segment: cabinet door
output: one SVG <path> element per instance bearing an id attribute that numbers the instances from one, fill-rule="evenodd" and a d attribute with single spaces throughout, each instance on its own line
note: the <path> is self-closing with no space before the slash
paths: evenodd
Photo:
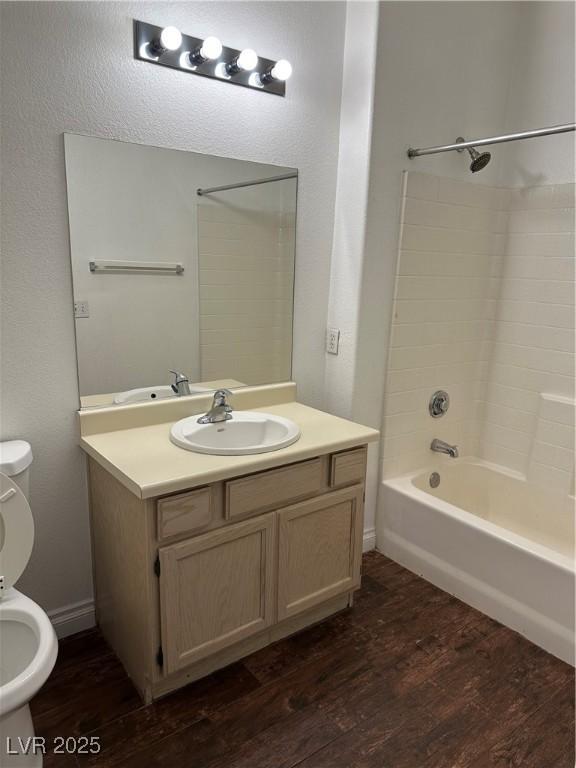
<path id="1" fill-rule="evenodd" d="M 268 514 L 255 519 L 244 522 L 160 549 L 160 593 L 163 648 L 166 672 L 171 673 L 261 631 L 274 622 L 274 548 L 275 514 Z"/>
<path id="2" fill-rule="evenodd" d="M 278 618 L 282 619 L 295 615 L 340 594 L 357 588 L 360 584 L 360 574 L 363 522 L 363 486 L 354 486 L 282 509 L 278 514 L 279 535 L 278 606 Z"/>

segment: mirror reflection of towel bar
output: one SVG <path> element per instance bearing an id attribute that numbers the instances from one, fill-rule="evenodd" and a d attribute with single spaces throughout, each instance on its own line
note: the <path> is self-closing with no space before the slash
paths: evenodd
<path id="1" fill-rule="evenodd" d="M 105 261 L 99 260 L 89 262 L 89 266 L 90 272 L 101 272 L 105 271 L 112 272 L 172 272 L 176 274 L 182 274 L 184 271 L 184 266 L 180 263 L 148 262 L 126 261 Z"/>

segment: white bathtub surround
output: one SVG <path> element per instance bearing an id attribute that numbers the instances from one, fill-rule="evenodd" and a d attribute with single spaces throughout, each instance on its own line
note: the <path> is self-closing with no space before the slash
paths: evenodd
<path id="1" fill-rule="evenodd" d="M 527 475 L 530 481 L 537 485 L 574 495 L 574 456 L 575 434 L 575 404 L 573 399 L 557 395 L 541 394 L 539 400 L 536 431 L 531 449 Z"/>
<path id="2" fill-rule="evenodd" d="M 505 243 L 508 190 L 411 172 L 405 175 L 403 210 L 384 410 L 384 477 L 391 477 L 439 460 L 430 453 L 429 446 L 434 437 L 458 444 L 461 455 L 477 453 L 482 413 L 482 394 L 489 370 L 490 346 L 498 292 L 498 277 Z M 451 403 L 448 413 L 440 419 L 432 419 L 428 412 L 428 401 L 437 388 L 449 391 Z"/>
<path id="3" fill-rule="evenodd" d="M 490 364 L 485 392 L 484 422 L 480 440 L 480 456 L 521 472 L 534 482 L 569 492 L 573 484 L 574 450 L 574 270 L 575 261 L 574 240 L 575 184 L 559 184 L 511 190 L 509 200 L 508 231 L 502 266 Z"/>
<path id="4" fill-rule="evenodd" d="M 526 475 L 531 482 L 568 491 L 573 487 L 574 441 L 574 184 L 549 185 L 519 189 L 507 189 L 410 172 L 406 176 L 385 402 L 383 467 L 385 479 L 440 461 L 428 451 L 433 436 L 459 445 L 461 455 L 475 455 Z M 443 419 L 430 419 L 427 404 L 435 388 L 449 391 L 452 407 Z"/>
<path id="5" fill-rule="evenodd" d="M 200 368 L 203 379 L 234 378 L 247 384 L 267 383 L 291 380 L 294 267 L 295 211 L 283 210 L 296 181 L 291 180 L 270 186 L 274 188 L 271 192 L 263 187 L 235 190 L 233 199 L 198 204 L 199 299 L 200 311 Z M 265 193 L 269 210 L 262 210 Z M 254 197 L 261 207 L 255 209 Z"/>
<path id="6" fill-rule="evenodd" d="M 440 485 L 434 490 L 429 485 L 430 468 L 384 481 L 380 498 L 379 531 L 380 550 L 443 589 L 525 636 L 549 652 L 574 665 L 574 499 L 563 494 L 544 490 L 528 483 L 518 475 L 481 461 L 456 460 L 440 469 Z"/>

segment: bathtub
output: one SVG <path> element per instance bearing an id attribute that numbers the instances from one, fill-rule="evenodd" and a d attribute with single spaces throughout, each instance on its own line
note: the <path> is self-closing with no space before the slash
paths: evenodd
<path id="1" fill-rule="evenodd" d="M 436 488 L 430 486 L 431 469 L 384 481 L 379 503 L 378 548 L 388 556 L 436 585 L 505 625 L 517 631 L 542 648 L 574 665 L 574 498 L 557 494 L 531 485 L 521 476 L 494 465 L 470 459 L 447 460 L 438 471 L 441 480 Z"/>

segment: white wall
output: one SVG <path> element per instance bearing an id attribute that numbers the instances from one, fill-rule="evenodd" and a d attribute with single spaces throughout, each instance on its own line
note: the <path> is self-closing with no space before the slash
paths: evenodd
<path id="1" fill-rule="evenodd" d="M 33 445 L 36 458 L 32 475 L 32 503 L 37 527 L 34 557 L 18 585 L 49 610 L 83 600 L 91 595 L 90 553 L 84 460 L 77 446 L 76 410 L 78 402 L 71 293 L 62 132 L 76 132 L 297 167 L 300 171 L 297 246 L 294 376 L 304 402 L 321 405 L 324 376 L 324 333 L 328 293 L 336 175 L 345 5 L 328 3 L 240 2 L 62 3 L 25 2 L 1 4 L 2 47 L 2 344 L 1 437 L 26 437 Z M 237 47 L 253 46 L 265 56 L 291 59 L 295 69 L 284 99 L 135 61 L 132 52 L 132 17 L 158 24 L 172 24 L 199 36 L 217 34 L 227 44 Z"/>
<path id="2" fill-rule="evenodd" d="M 379 7 L 377 2 L 350 2 L 347 6 L 338 167 L 338 175 L 335 210 L 335 224 L 331 266 L 330 298 L 328 312 L 328 325 L 338 326 L 341 332 L 339 354 L 326 356 L 325 386 L 327 408 L 343 417 L 351 417 L 354 384 L 356 337 L 361 294 L 362 263 L 365 243 L 366 213 L 370 167 L 370 156 Z"/>
<path id="3" fill-rule="evenodd" d="M 362 302 L 362 275 L 366 238 L 368 190 L 369 186 L 371 142 L 377 47 L 379 3 L 368 1 L 347 3 L 338 169 L 338 178 L 335 211 L 335 224 L 330 277 L 330 297 L 327 325 L 341 329 L 339 355 L 326 354 L 324 409 L 346 418 L 353 418 L 354 394 L 357 381 L 356 360 L 359 330 L 358 325 Z M 365 546 L 374 546 L 375 540 L 374 528 L 379 456 L 379 445 L 371 444 L 368 451 L 368 460 L 365 511 Z M 364 415 L 359 419 L 378 427 L 378 420 L 370 422 Z"/>
<path id="4" fill-rule="evenodd" d="M 516 43 L 514 67 L 511 73 L 503 128 L 506 133 L 573 122 L 575 118 L 575 69 L 576 65 L 575 42 L 575 3 L 554 0 L 550 2 L 522 2 Z M 521 187 L 574 182 L 576 144 L 573 132 L 553 137 L 545 137 L 493 147 L 494 157 L 503 170 L 499 182 L 504 185 Z"/>

